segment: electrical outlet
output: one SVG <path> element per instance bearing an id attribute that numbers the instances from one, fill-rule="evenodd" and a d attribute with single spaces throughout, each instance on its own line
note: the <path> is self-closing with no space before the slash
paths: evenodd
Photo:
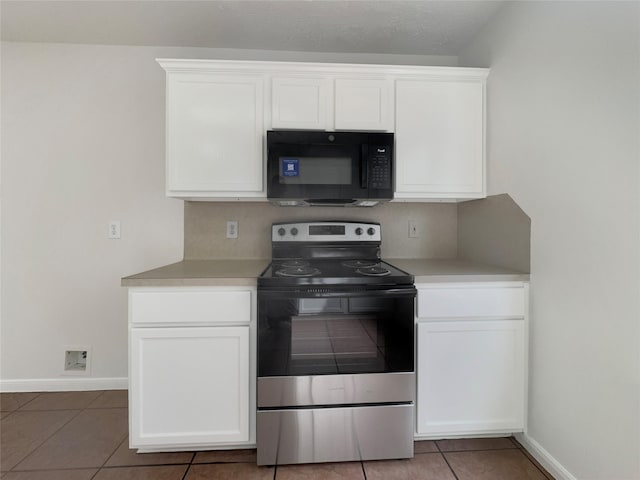
<path id="1" fill-rule="evenodd" d="M 118 220 L 113 220 L 109 222 L 108 231 L 108 238 L 111 239 L 120 239 L 121 237 L 121 222 Z"/>
<path id="2" fill-rule="evenodd" d="M 419 235 L 420 236 L 418 227 L 417 222 L 413 220 L 409 220 L 408 225 L 408 237 L 411 238 L 419 238 Z"/>
<path id="3" fill-rule="evenodd" d="M 226 227 L 226 238 L 229 238 L 234 239 L 238 238 L 238 222 L 236 221 L 227 221 Z"/>

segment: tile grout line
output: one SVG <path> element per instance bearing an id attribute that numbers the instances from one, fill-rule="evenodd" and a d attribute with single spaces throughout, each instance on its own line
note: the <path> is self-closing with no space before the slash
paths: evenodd
<path id="1" fill-rule="evenodd" d="M 14 412 L 17 411 L 30 403 L 36 400 L 36 399 L 45 392 L 34 392 L 37 393 L 36 396 L 22 405 L 14 410 Z"/>
<path id="2" fill-rule="evenodd" d="M 450 450 L 443 450 L 442 453 L 453 453 L 474 452 L 478 452 L 497 451 L 522 450 L 518 448 L 511 448 L 505 447 L 507 448 L 484 448 L 472 449 Z"/>
<path id="3" fill-rule="evenodd" d="M 363 476 L 364 480 L 367 480 L 366 471 L 364 465 L 364 461 L 361 460 L 361 466 L 363 474 Z"/>
<path id="4" fill-rule="evenodd" d="M 531 454 L 523 448 L 522 447 L 521 451 L 527 460 L 536 467 L 536 469 L 540 471 L 545 478 L 547 480 L 554 480 L 554 478 L 551 474 L 547 472 L 542 468 L 539 465 L 537 461 L 538 460 L 534 461 L 533 462 Z"/>
<path id="5" fill-rule="evenodd" d="M 46 411 L 50 412 L 69 411 L 73 411 L 78 410 L 77 414 L 73 416 L 48 437 L 39 444 L 15 465 L 10 471 L 15 472 L 21 472 L 22 470 L 15 470 L 13 469 L 23 462 L 46 442 L 72 421 L 84 412 L 88 410 L 95 411 L 101 408 L 89 408 L 89 406 L 95 402 L 99 398 L 107 392 L 104 391 L 99 395 L 86 406 L 84 408 L 76 409 L 57 409 L 35 410 L 23 410 L 26 412 L 39 412 Z M 128 438 L 125 436 L 122 441 L 118 443 L 115 450 L 111 453 L 103 463 L 102 466 L 60 469 L 58 470 L 69 470 L 96 469 L 96 473 L 91 478 L 93 479 L 102 469 L 108 460 L 115 452 L 120 445 Z M 21 408 L 36 400 L 39 396 L 47 392 L 40 392 L 34 398 L 20 407 Z M 124 408 L 122 407 L 112 407 L 109 409 Z M 25 471 L 43 471 L 41 470 L 23 470 Z"/>
<path id="6" fill-rule="evenodd" d="M 128 436 L 128 428 L 127 431 L 127 435 L 119 442 L 117 444 L 115 448 L 112 452 L 112 453 L 108 455 L 104 461 L 101 466 L 97 467 L 99 472 L 102 468 L 105 468 L 105 466 L 109 459 L 116 453 L 119 448 L 126 440 Z"/>
<path id="7" fill-rule="evenodd" d="M 535 459 L 524 447 L 513 435 L 509 438 L 525 456 L 543 475 L 547 480 L 555 480 L 555 478 L 542 467 Z M 532 458 L 535 460 L 533 462 Z"/>
<path id="8" fill-rule="evenodd" d="M 190 463 L 189 463 L 181 479 L 181 480 L 185 480 L 190 470 L 192 465 L 194 464 Z M 195 457 L 195 453 L 194 451 L 193 457 Z M 192 459 L 193 461 L 193 458 Z"/>
<path id="9" fill-rule="evenodd" d="M 437 441 L 434 441 L 435 444 L 438 450 L 438 451 L 444 460 L 451 472 L 455 479 L 455 480 L 459 480 L 459 479 L 457 475 L 451 466 L 448 460 L 441 449 Z"/>
<path id="10" fill-rule="evenodd" d="M 109 455 L 104 461 L 102 466 L 97 468 L 96 473 L 92 476 L 91 480 L 93 480 L 100 472 L 106 463 L 113 455 L 120 445 L 124 442 L 127 437 L 125 435 L 125 438 L 116 446 L 116 450 Z M 106 391 L 104 391 L 99 395 L 82 410 L 84 411 L 88 410 L 90 405 L 103 395 L 104 395 Z"/>
<path id="11" fill-rule="evenodd" d="M 112 407 L 109 409 L 123 408 L 127 408 L 127 432 L 123 439 L 119 442 L 117 444 L 115 448 L 112 453 L 108 455 L 102 464 L 98 469 L 94 476 L 98 474 L 105 466 L 111 457 L 116 453 L 119 448 L 127 439 L 129 435 L 128 420 L 128 404 L 127 407 Z M 101 408 L 89 408 L 94 403 L 101 397 L 107 393 L 104 391 L 99 395 L 84 408 L 83 411 L 92 410 L 98 410 Z"/>
<path id="12" fill-rule="evenodd" d="M 17 472 L 20 470 L 13 470 L 28 458 L 46 442 L 55 435 L 63 428 L 67 425 L 84 411 L 83 409 L 78 409 L 76 415 L 73 415 L 68 421 L 63 424 L 57 429 L 36 446 L 26 455 L 17 462 L 9 471 L 13 472 Z M 66 410 L 43 410 L 52 412 L 61 411 L 74 411 L 74 409 L 70 409 Z"/>
<path id="13" fill-rule="evenodd" d="M 13 414 L 36 399 L 37 397 L 41 395 L 42 392 L 30 392 L 32 393 L 36 393 L 35 397 L 16 408 L 12 410 L 0 410 L 0 411 L 5 413 L 6 415 L 1 419 L 3 420 L 7 418 L 9 416 Z M 13 393 L 11 392 L 1 392 L 4 393 Z M 22 393 L 20 392 L 15 392 L 18 393 Z M 24 392 L 27 393 L 31 393 L 29 392 Z"/>

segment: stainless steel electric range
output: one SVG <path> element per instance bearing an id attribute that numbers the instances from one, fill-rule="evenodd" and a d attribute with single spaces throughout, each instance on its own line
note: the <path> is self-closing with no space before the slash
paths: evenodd
<path id="1" fill-rule="evenodd" d="M 303 222 L 272 225 L 272 263 L 258 279 L 258 299 L 257 464 L 264 465 L 404 458 L 413 457 L 413 405 L 415 388 L 414 365 L 414 301 L 416 292 L 411 275 L 381 260 L 381 233 L 379 224 L 348 222 Z"/>

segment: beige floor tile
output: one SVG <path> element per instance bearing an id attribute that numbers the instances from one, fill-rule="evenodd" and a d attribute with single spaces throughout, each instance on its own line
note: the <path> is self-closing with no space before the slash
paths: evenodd
<path id="1" fill-rule="evenodd" d="M 9 472 L 1 479 L 6 480 L 91 480 L 98 470 L 96 469 L 80 469 L 78 470 L 57 470 L 20 472 Z"/>
<path id="2" fill-rule="evenodd" d="M 20 408 L 20 410 L 43 410 L 84 409 L 98 397 L 102 394 L 102 391 L 83 391 L 75 392 L 48 392 L 42 393 L 36 398 Z"/>
<path id="3" fill-rule="evenodd" d="M 203 463 L 236 463 L 241 462 L 252 463 L 256 463 L 256 449 L 242 449 L 238 450 L 229 450 L 209 451 L 197 452 L 193 462 L 194 464 Z"/>
<path id="4" fill-rule="evenodd" d="M 129 449 L 127 437 L 113 454 L 107 461 L 105 466 L 109 467 L 116 466 L 142 466 L 184 464 L 190 463 L 193 456 L 193 452 L 153 453 L 138 454 L 135 450 Z"/>
<path id="5" fill-rule="evenodd" d="M 74 417 L 81 412 L 77 410 L 66 410 L 62 411 L 16 411 L 1 420 L 0 465 L 0 470 L 5 471 L 10 470 Z"/>
<path id="6" fill-rule="evenodd" d="M 94 409 L 83 411 L 17 465 L 14 470 L 49 470 L 67 468 L 85 468 L 100 467 L 114 452 L 128 434 L 127 409 Z"/>
<path id="7" fill-rule="evenodd" d="M 243 463 L 223 463 L 221 464 L 209 464 L 191 465 L 185 479 L 186 480 L 273 480 L 275 471 L 274 467 L 259 467 L 255 464 Z"/>
<path id="8" fill-rule="evenodd" d="M 87 408 L 128 408 L 128 390 L 112 390 L 110 391 L 105 391 L 89 404 Z"/>
<path id="9" fill-rule="evenodd" d="M 37 397 L 40 393 L 32 392 L 27 392 L 23 393 L 22 392 L 18 393 L 0 393 L 0 411 L 11 411 L 15 410 Z"/>
<path id="10" fill-rule="evenodd" d="M 455 480 L 454 476 L 443 457 L 441 453 L 425 453 L 417 455 L 411 459 L 372 461 L 364 462 L 364 468 L 367 480 L 421 480 L 425 479 L 434 480 Z"/>
<path id="11" fill-rule="evenodd" d="M 93 480 L 182 480 L 184 474 L 189 465 L 178 465 L 176 466 L 153 466 L 131 467 L 104 468 L 100 470 Z"/>
<path id="12" fill-rule="evenodd" d="M 439 452 L 438 448 L 435 441 L 415 441 L 414 444 L 414 454 L 423 453 L 434 453 Z"/>
<path id="13" fill-rule="evenodd" d="M 325 463 L 297 465 L 286 465 L 277 467 L 276 476 L 276 480 L 356 480 L 365 479 L 361 462 L 346 462 L 344 463 Z"/>
<path id="14" fill-rule="evenodd" d="M 437 444 L 442 452 L 459 451 L 487 450 L 510 449 L 514 449 L 518 446 L 508 437 L 500 437 L 496 438 L 486 438 L 464 439 L 437 440 Z"/>
<path id="15" fill-rule="evenodd" d="M 470 451 L 466 452 L 450 452 L 444 454 L 446 458 L 459 480 L 547 480 L 544 474 L 518 449 L 505 450 Z"/>

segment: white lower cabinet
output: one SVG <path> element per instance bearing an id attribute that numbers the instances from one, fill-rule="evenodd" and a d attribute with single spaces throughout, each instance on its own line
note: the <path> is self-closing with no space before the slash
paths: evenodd
<path id="1" fill-rule="evenodd" d="M 416 437 L 433 438 L 485 434 L 505 434 L 525 430 L 527 362 L 527 319 L 528 285 L 520 282 L 488 286 L 484 284 L 418 284 L 417 361 L 417 392 Z"/>
<path id="2" fill-rule="evenodd" d="M 251 342 L 255 342 L 254 295 L 252 291 L 234 291 L 219 287 L 204 288 L 130 289 L 129 372 L 130 446 L 145 451 L 176 450 L 194 448 L 212 448 L 255 443 L 255 388 L 255 359 Z M 171 324 L 149 299 L 156 299 L 163 307 L 164 311 L 180 311 Z M 229 310 L 229 297 L 242 302 L 235 310 L 243 315 L 230 316 L 224 312 Z M 158 317 L 158 322 L 153 324 L 151 312 Z M 215 305 L 221 302 L 221 309 L 216 314 Z M 211 308 L 209 317 L 202 314 Z"/>

